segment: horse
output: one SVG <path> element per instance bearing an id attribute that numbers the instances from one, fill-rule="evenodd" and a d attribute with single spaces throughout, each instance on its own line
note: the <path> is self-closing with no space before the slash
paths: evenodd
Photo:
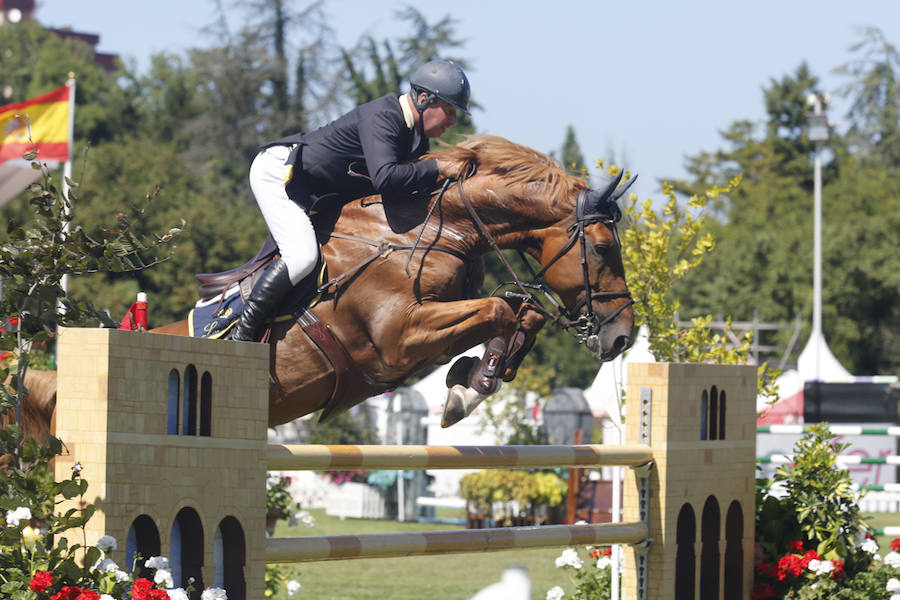
<path id="1" fill-rule="evenodd" d="M 497 136 L 472 136 L 459 145 L 440 147 L 424 158 L 452 160 L 465 175 L 418 199 L 367 197 L 339 205 L 331 216 L 315 215 L 317 233 L 329 276 L 337 275 L 320 288 L 322 296 L 311 312 L 338 341 L 347 363 L 341 370 L 296 320 L 274 323 L 269 335 L 270 363 L 269 426 L 279 425 L 319 410 L 329 416 L 389 389 L 430 365 L 447 363 L 453 357 L 481 343 L 499 338 L 510 342 L 510 354 L 498 375 L 509 382 L 546 321 L 571 330 L 601 362 L 611 360 L 630 346 L 633 333 L 633 301 L 626 284 L 616 224 L 621 215 L 615 203 L 630 183 L 620 185 L 621 174 L 601 191 L 590 189 L 586 181 L 567 173 L 557 161 L 540 152 Z M 500 295 L 477 296 L 471 292 L 483 279 L 483 256 L 495 251 L 510 271 L 512 290 Z M 482 396 L 465 385 L 470 366 L 458 369 L 445 410 L 445 425 L 468 414 Z M 515 249 L 542 265 L 524 282 L 503 256 L 503 249 Z M 42 382 L 41 396 L 31 389 L 33 407 L 48 424 L 56 396 L 47 397 L 46 375 L 31 371 L 33 380 Z M 152 329 L 151 333 L 188 336 L 187 320 Z M 360 375 L 344 386 L 342 398 L 336 399 L 341 372 Z"/>

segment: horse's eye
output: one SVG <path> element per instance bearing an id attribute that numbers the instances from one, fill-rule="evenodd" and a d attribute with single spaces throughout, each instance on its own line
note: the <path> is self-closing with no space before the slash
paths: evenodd
<path id="1" fill-rule="evenodd" d="M 611 245 L 607 243 L 597 243 L 592 246 L 594 254 L 598 256 L 604 256 L 610 249 Z"/>

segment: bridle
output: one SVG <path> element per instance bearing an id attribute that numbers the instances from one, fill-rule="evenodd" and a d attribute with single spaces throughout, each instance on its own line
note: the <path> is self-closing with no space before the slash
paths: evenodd
<path id="1" fill-rule="evenodd" d="M 637 176 L 632 177 L 619 188 L 623 173 L 623 171 L 601 191 L 582 189 L 577 196 L 574 222 L 567 229 L 570 235 L 565 245 L 536 273 L 522 250 L 516 250 L 531 275 L 531 281 L 523 282 L 505 256 L 474 208 L 465 195 L 463 187 L 464 177 L 457 181 L 460 198 L 476 226 L 495 251 L 512 279 L 497 286 L 491 295 L 495 295 L 503 287 L 514 285 L 519 291 L 505 291 L 504 297 L 518 299 L 550 319 L 553 323 L 572 334 L 579 343 L 583 343 L 593 336 L 597 336 L 603 327 L 615 320 L 625 310 L 636 302 L 628 291 L 614 292 L 593 292 L 590 283 L 587 259 L 587 245 L 585 229 L 593 224 L 602 223 L 612 231 L 617 246 L 621 247 L 616 225 L 621 219 L 621 211 L 616 202 L 633 183 Z M 567 309 L 547 285 L 543 277 L 546 271 L 577 245 L 579 246 L 584 288 L 584 293 L 572 309 Z M 625 297 L 629 300 L 602 319 L 593 311 L 593 301 L 603 302 Z M 544 306 L 536 292 L 548 300 L 554 307 L 550 311 Z"/>

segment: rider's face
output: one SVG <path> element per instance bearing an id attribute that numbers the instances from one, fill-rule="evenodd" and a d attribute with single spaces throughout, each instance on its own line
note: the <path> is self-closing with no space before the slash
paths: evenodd
<path id="1" fill-rule="evenodd" d="M 448 128 L 456 123 L 456 108 L 443 100 L 436 99 L 422 112 L 423 128 L 425 135 L 429 138 L 436 138 L 441 136 Z"/>

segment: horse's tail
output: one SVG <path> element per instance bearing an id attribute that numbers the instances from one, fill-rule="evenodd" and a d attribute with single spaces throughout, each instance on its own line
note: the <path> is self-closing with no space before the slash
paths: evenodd
<path id="1" fill-rule="evenodd" d="M 56 402 L 57 392 L 57 373 L 53 371 L 45 371 L 30 369 L 26 372 L 25 383 L 26 393 L 23 398 L 21 409 L 22 426 L 24 437 L 32 437 L 40 443 L 45 443 L 51 432 L 51 423 Z M 11 408 L 4 415 L 0 415 L 0 427 L 16 422 L 16 408 Z M 9 379 L 4 383 L 9 386 Z"/>

